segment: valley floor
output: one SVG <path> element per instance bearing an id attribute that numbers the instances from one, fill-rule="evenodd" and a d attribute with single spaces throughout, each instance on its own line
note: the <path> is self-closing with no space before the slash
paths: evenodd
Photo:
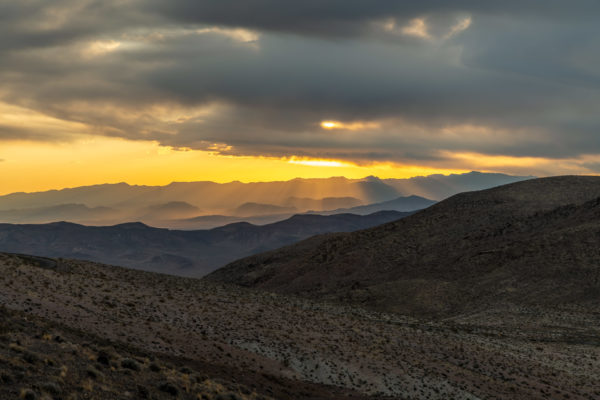
<path id="1" fill-rule="evenodd" d="M 147 391 L 149 398 L 176 398 L 159 385 L 172 384 L 180 398 L 213 398 L 340 399 L 381 398 L 408 399 L 600 399 L 600 304 L 551 310 L 510 307 L 433 322 L 349 307 L 260 292 L 203 281 L 124 269 L 87 262 L 67 260 L 45 261 L 0 254 L 0 303 L 3 307 L 0 332 L 0 378 L 8 384 L 0 386 L 0 397 L 7 398 L 26 390 L 53 395 L 51 384 L 57 385 L 65 398 L 135 398 Z M 98 356 L 108 354 L 108 361 L 103 365 Z"/>

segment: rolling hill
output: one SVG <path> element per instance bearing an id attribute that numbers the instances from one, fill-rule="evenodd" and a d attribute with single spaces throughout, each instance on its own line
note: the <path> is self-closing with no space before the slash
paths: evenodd
<path id="1" fill-rule="evenodd" d="M 565 176 L 524 181 L 482 191 L 459 194 L 401 220 L 357 232 L 316 236 L 294 245 L 237 261 L 210 274 L 207 279 L 280 292 L 365 305 L 375 309 L 413 315 L 448 316 L 506 306 L 510 304 L 527 305 L 583 304 L 600 300 L 600 177 Z"/>

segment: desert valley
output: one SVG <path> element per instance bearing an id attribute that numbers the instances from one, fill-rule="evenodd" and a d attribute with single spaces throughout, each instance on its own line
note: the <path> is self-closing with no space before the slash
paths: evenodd
<path id="1" fill-rule="evenodd" d="M 420 399 L 542 398 L 593 399 L 600 396 L 600 362 L 598 236 L 600 177 L 561 177 L 529 180 L 482 191 L 459 194 L 399 220 L 352 233 L 331 233 L 315 236 L 296 244 L 236 261 L 198 280 L 62 258 L 50 258 L 4 253 L 1 258 L 2 346 L 0 362 L 3 397 L 18 396 L 22 390 L 51 398 L 211 398 Z"/>
<path id="2" fill-rule="evenodd" d="M 600 47 L 600 2 L 588 0 L 469 1 L 305 0 L 0 0 L 0 400 L 600 400 Z"/>

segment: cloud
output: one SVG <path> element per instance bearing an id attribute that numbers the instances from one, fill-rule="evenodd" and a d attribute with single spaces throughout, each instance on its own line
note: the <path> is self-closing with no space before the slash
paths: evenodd
<path id="1" fill-rule="evenodd" d="M 600 153 L 600 119 L 595 108 L 600 102 L 600 47 L 598 43 L 600 6 L 593 2 L 532 1 L 528 2 L 433 1 L 409 2 L 336 0 L 276 1 L 272 0 L 208 1 L 71 0 L 12 2 L 0 0 L 0 101 L 52 120 L 52 127 L 43 128 L 44 121 L 26 126 L 0 116 L 0 140 L 65 140 L 80 132 L 159 142 L 177 148 L 193 148 L 234 155 L 292 156 L 367 163 L 375 161 L 451 163 L 450 153 L 564 159 Z"/>
<path id="2" fill-rule="evenodd" d="M 268 31 L 294 33 L 304 35 L 347 36 L 364 34 L 373 21 L 391 19 L 407 22 L 416 18 L 427 16 L 444 23 L 453 18 L 455 14 L 473 13 L 484 15 L 503 15 L 520 18 L 539 18 L 562 21 L 567 20 L 594 20 L 594 13 L 598 11 L 598 6 L 595 2 L 587 0 L 577 0 L 567 4 L 559 0 L 534 0 L 525 2 L 514 0 L 499 2 L 485 2 L 473 0 L 459 0 L 450 2 L 441 0 L 428 0 L 416 2 L 404 2 L 384 0 L 307 0 L 303 1 L 261 0 L 206 0 L 202 1 L 176 0 L 165 2 L 158 0 L 145 1 L 144 10 L 150 13 L 155 13 L 178 22 L 244 27 Z"/>

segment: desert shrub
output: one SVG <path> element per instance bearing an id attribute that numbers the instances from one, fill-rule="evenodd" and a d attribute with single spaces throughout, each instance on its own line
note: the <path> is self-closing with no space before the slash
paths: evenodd
<path id="1" fill-rule="evenodd" d="M 24 351 L 22 356 L 23 360 L 31 364 L 35 364 L 39 359 L 39 358 L 36 354 L 29 351 Z"/>
<path id="2" fill-rule="evenodd" d="M 94 368 L 90 366 L 86 368 L 86 372 L 87 376 L 93 379 L 101 379 L 103 378 L 103 374 Z"/>
<path id="3" fill-rule="evenodd" d="M 121 361 L 121 366 L 124 368 L 129 369 L 135 371 L 140 371 L 140 367 L 137 361 L 127 358 Z"/>
<path id="4" fill-rule="evenodd" d="M 7 373 L 3 373 L 0 375 L 0 379 L 3 383 L 8 384 L 9 384 L 13 383 L 13 379 L 12 376 Z"/>
<path id="5" fill-rule="evenodd" d="M 54 395 L 58 395 L 61 393 L 61 389 L 59 385 L 57 383 L 53 382 L 45 382 L 41 384 L 40 383 L 40 388 L 45 392 Z"/>
<path id="6" fill-rule="evenodd" d="M 243 400 L 241 397 L 234 393 L 227 393 L 225 394 L 218 394 L 215 399 L 218 400 Z"/>
<path id="7" fill-rule="evenodd" d="M 148 389 L 145 387 L 141 385 L 138 385 L 137 390 L 138 388 L 138 394 L 139 398 L 144 399 L 148 399 L 150 398 L 150 394 Z"/>
<path id="8" fill-rule="evenodd" d="M 19 397 L 25 400 L 36 400 L 37 398 L 36 394 L 33 390 L 29 389 L 22 389 Z"/>
<path id="9" fill-rule="evenodd" d="M 154 372 L 159 372 L 161 371 L 161 367 L 157 364 L 155 363 L 151 363 L 149 367 L 150 370 Z"/>
<path id="10" fill-rule="evenodd" d="M 105 351 L 102 350 L 98 352 L 97 361 L 99 363 L 108 366 L 110 363 L 110 355 Z"/>
<path id="11" fill-rule="evenodd" d="M 176 396 L 179 394 L 179 389 L 173 384 L 169 382 L 163 382 L 158 387 L 160 391 Z"/>

